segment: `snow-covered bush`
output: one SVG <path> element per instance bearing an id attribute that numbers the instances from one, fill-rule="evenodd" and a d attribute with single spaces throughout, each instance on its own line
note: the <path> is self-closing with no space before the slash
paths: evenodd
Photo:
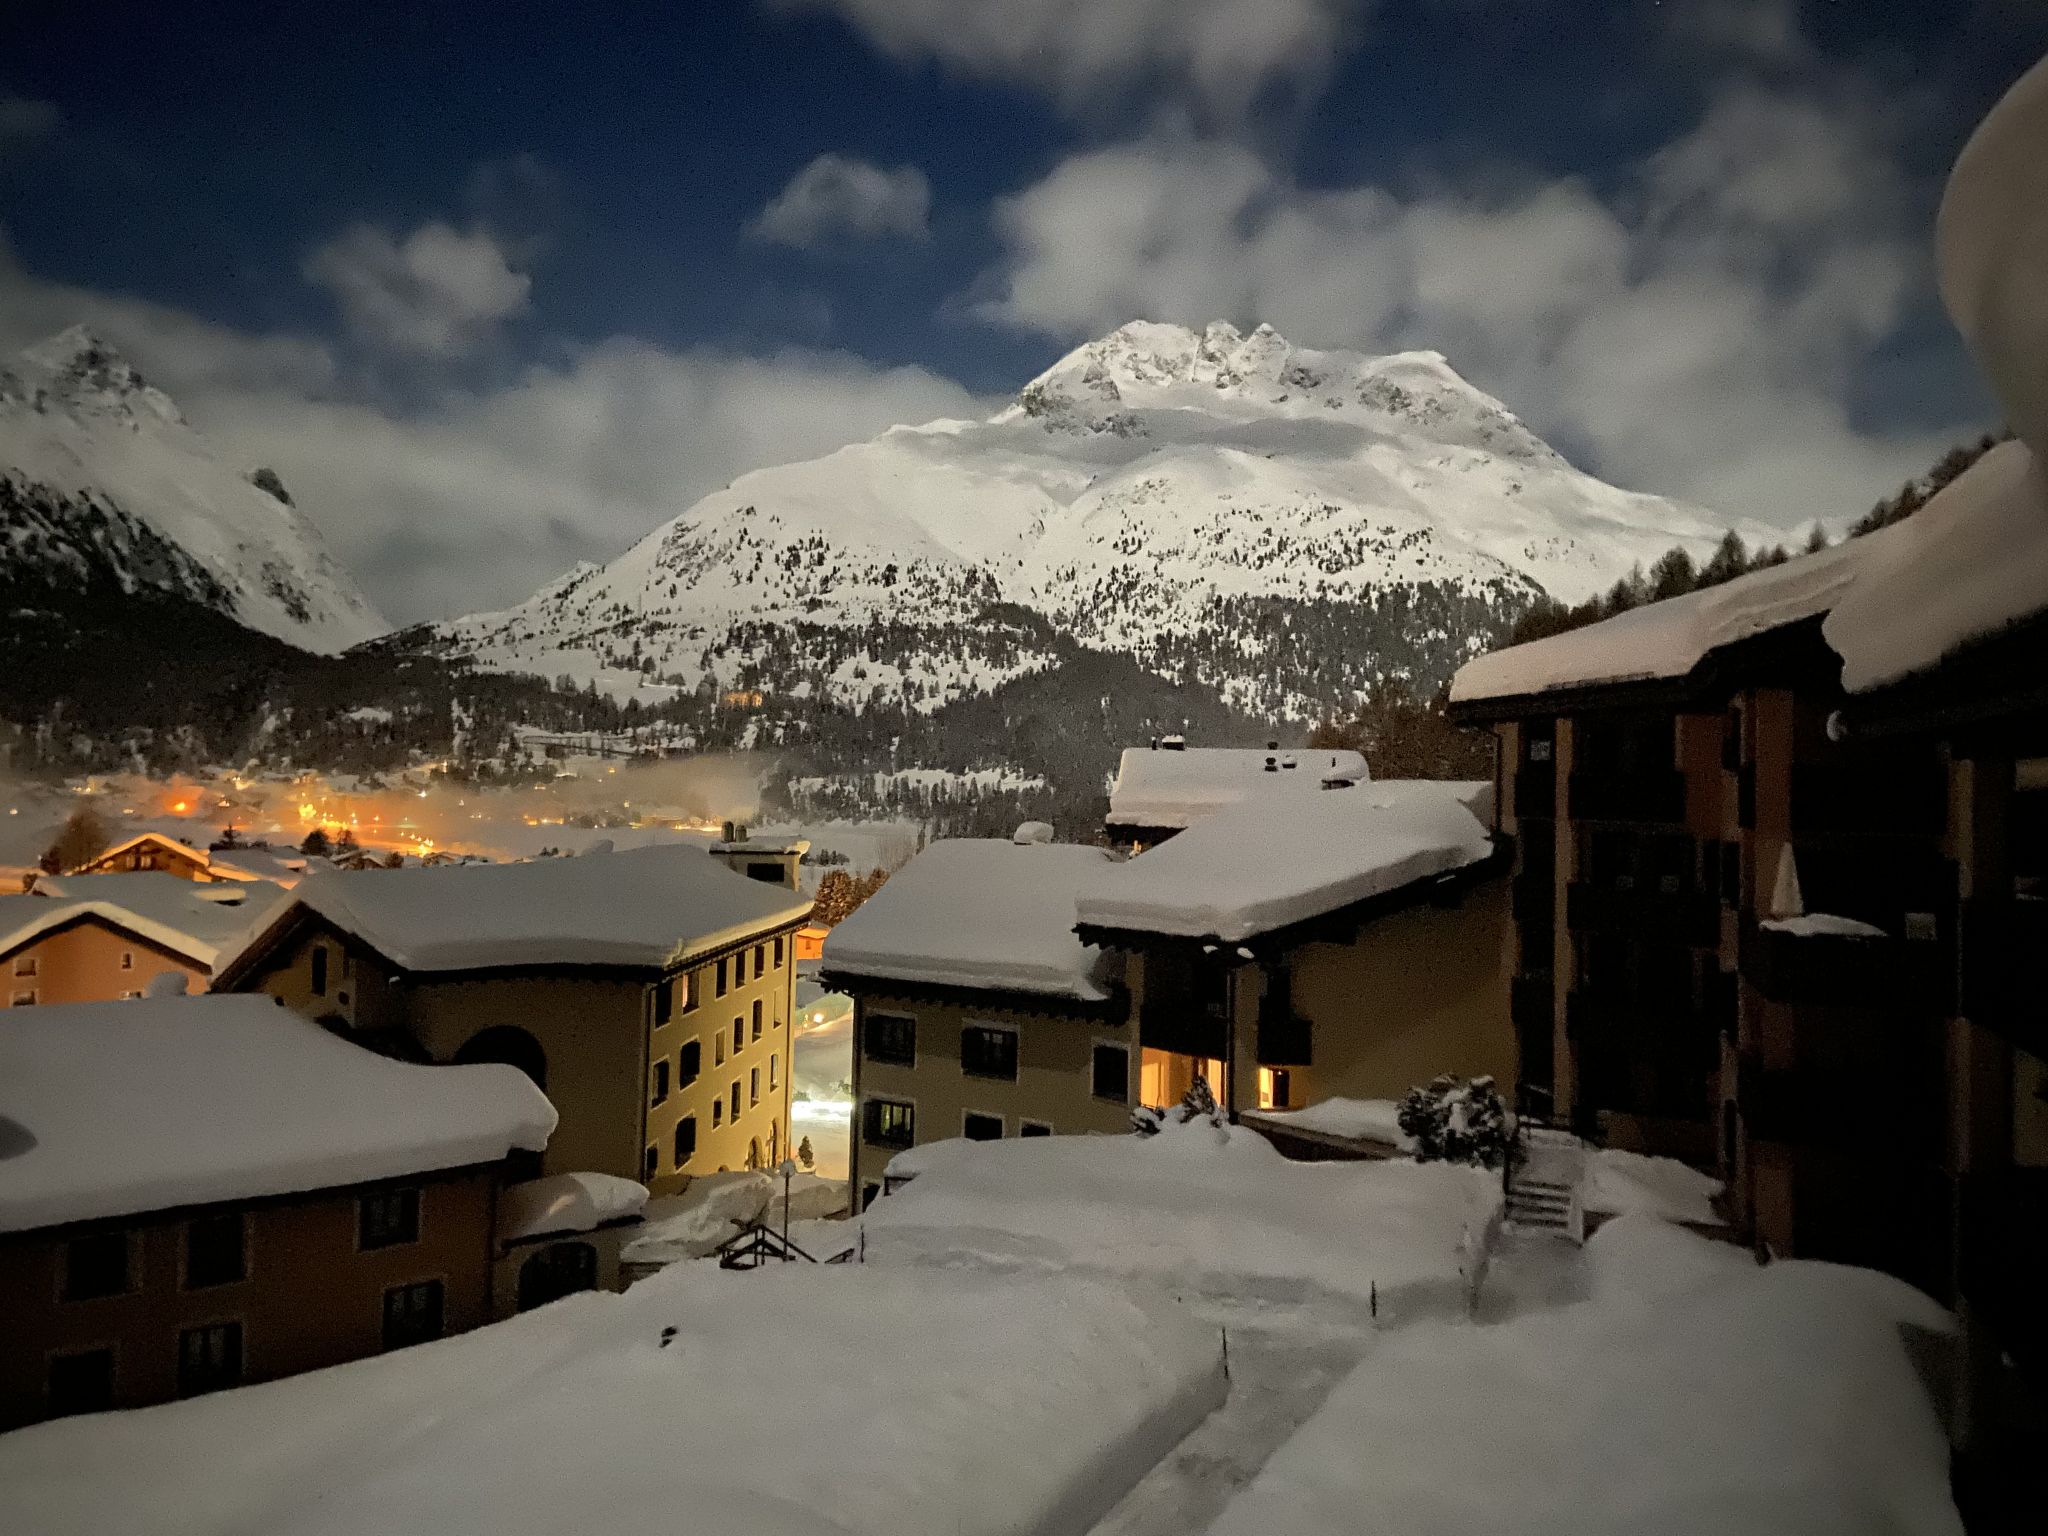
<path id="1" fill-rule="evenodd" d="M 1463 1162 L 1491 1168 L 1502 1167 L 1513 1145 L 1505 1104 L 1490 1075 L 1466 1080 L 1445 1073 L 1425 1087 L 1411 1088 L 1397 1111 L 1399 1128 L 1414 1140 L 1416 1161 Z"/>
<path id="2" fill-rule="evenodd" d="M 1131 1119 L 1134 1133 L 1143 1136 L 1153 1135 L 1169 1125 L 1188 1125 L 1205 1118 L 1214 1127 L 1225 1128 L 1229 1118 L 1219 1107 L 1211 1089 L 1205 1078 L 1197 1076 L 1179 1104 L 1164 1110 L 1141 1107 L 1133 1111 Z"/>

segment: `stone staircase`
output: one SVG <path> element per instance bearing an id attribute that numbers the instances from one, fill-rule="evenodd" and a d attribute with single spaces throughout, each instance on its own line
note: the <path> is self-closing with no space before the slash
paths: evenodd
<path id="1" fill-rule="evenodd" d="M 1505 1218 L 1508 1224 L 1521 1231 L 1556 1235 L 1574 1242 L 1583 1241 L 1583 1222 L 1576 1195 L 1584 1170 L 1584 1145 L 1567 1131 L 1545 1126 L 1525 1125 L 1519 1133 L 1523 1156 L 1508 1185 Z"/>

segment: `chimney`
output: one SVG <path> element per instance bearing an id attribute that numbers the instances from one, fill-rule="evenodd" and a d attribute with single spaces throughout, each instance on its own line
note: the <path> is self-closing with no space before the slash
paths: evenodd
<path id="1" fill-rule="evenodd" d="M 1275 756 L 1268 755 L 1264 761 L 1264 772 L 1273 773 L 1278 771 L 1278 765 Z"/>
<path id="2" fill-rule="evenodd" d="M 1266 745 L 1268 752 L 1277 752 L 1278 748 L 1278 743 L 1277 739 L 1270 739 Z"/>

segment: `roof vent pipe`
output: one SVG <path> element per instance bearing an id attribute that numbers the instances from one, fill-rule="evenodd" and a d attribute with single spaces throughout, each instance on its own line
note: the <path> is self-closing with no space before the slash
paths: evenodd
<path id="1" fill-rule="evenodd" d="M 1267 756 L 1264 761 L 1264 771 L 1271 773 L 1278 771 L 1278 764 L 1276 758 L 1272 756 Z"/>

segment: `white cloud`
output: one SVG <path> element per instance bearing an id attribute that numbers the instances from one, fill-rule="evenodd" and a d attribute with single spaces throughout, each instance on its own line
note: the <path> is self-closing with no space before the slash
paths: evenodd
<path id="1" fill-rule="evenodd" d="M 1086 113 L 1102 104 L 1108 92 L 1135 83 L 1157 83 L 1177 90 L 1208 116 L 1240 118 L 1268 89 L 1280 84 L 1306 93 L 1322 82 L 1371 0 L 770 0 L 778 9 L 835 11 L 888 55 L 909 61 L 928 58 L 973 75 L 1021 80 L 1046 90 L 1065 109 Z"/>
<path id="2" fill-rule="evenodd" d="M 747 230 L 754 238 L 801 248 L 813 248 L 838 235 L 864 239 L 892 236 L 921 240 L 928 237 L 931 194 L 927 176 L 913 165 L 889 170 L 866 161 L 826 152 L 809 163 L 766 205 Z"/>
<path id="3" fill-rule="evenodd" d="M 1306 346 L 1434 347 L 1596 472 L 1620 482 L 1799 527 L 1818 515 L 1849 516 L 1926 464 L 1947 433 L 1875 431 L 1849 410 L 1859 369 L 1891 334 L 1926 277 L 1928 230 L 1897 167 L 1883 104 L 1843 84 L 1791 93 L 1741 72 L 1716 87 L 1700 120 L 1603 196 L 1580 180 L 1490 174 L 1485 189 L 1304 188 L 1240 145 L 1162 136 L 1074 155 L 995 212 L 1006 257 L 975 286 L 981 317 L 1069 341 L 1141 317 L 1193 323 L 1267 321 Z"/>
<path id="4" fill-rule="evenodd" d="M 0 94 L 0 154 L 14 147 L 34 143 L 55 133 L 61 122 L 61 114 L 55 104 L 45 100 Z"/>
<path id="5" fill-rule="evenodd" d="M 313 252 L 302 267 L 305 278 L 334 295 L 350 328 L 366 341 L 389 350 L 425 356 L 452 357 L 473 350 L 502 322 L 526 308 L 531 288 L 530 276 L 513 268 L 508 253 L 490 232 L 479 229 L 464 233 L 436 220 L 422 225 L 400 240 L 374 225 L 358 224 Z"/>
<path id="6" fill-rule="evenodd" d="M 915 367 L 884 368 L 845 354 L 794 350 L 758 357 L 706 349 L 679 352 L 623 337 L 580 350 L 557 365 L 532 367 L 506 387 L 441 396 L 425 411 L 401 412 L 353 394 L 325 348 L 303 337 L 246 335 L 169 308 L 44 281 L 24 271 L 0 245 L 0 355 L 76 322 L 88 323 L 176 397 L 189 419 L 237 462 L 271 464 L 382 610 L 399 624 L 520 601 L 579 559 L 604 560 L 747 469 L 825 452 L 898 423 L 992 410 L 952 382 Z"/>

